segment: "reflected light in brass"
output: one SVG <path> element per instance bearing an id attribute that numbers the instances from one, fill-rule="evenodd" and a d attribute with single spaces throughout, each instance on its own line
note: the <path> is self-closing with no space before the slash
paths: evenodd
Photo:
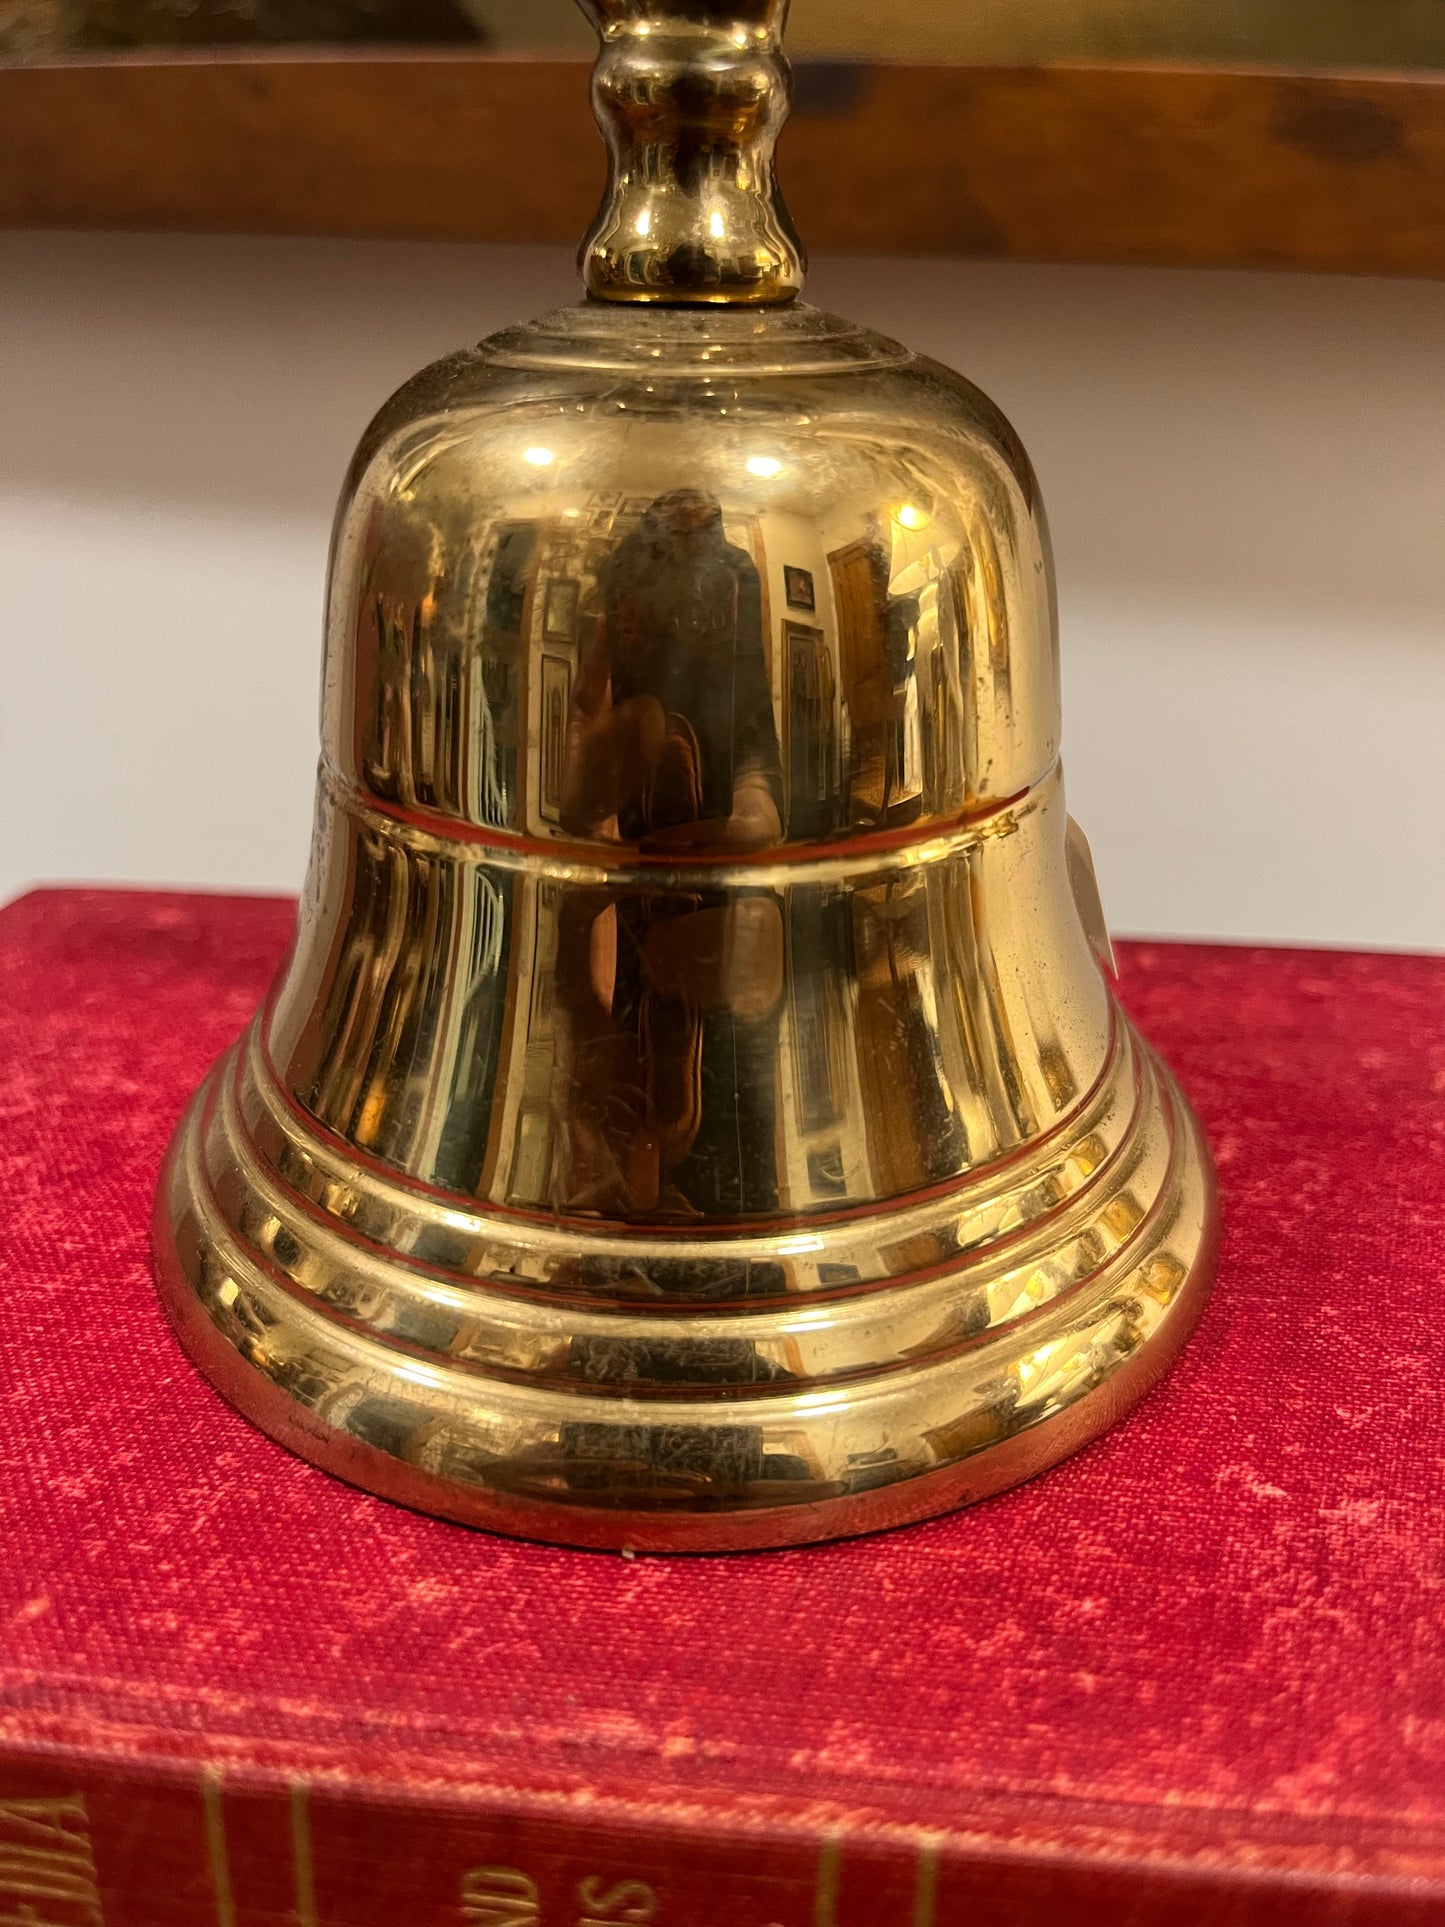
<path id="1" fill-rule="evenodd" d="M 1184 1099 L 1115 1001 L 1088 845 L 1064 812 L 1051 561 L 1037 482 L 1008 422 L 960 376 L 795 298 L 803 260 L 772 184 L 770 151 L 786 105 L 780 1 L 588 0 L 603 40 L 594 93 L 613 157 L 610 190 L 582 254 L 589 299 L 429 367 L 386 404 L 363 439 L 342 492 L 329 586 L 316 836 L 293 949 L 262 1011 L 202 1086 L 168 1154 L 154 1233 L 162 1294 L 185 1345 L 223 1392 L 276 1438 L 342 1476 L 408 1504 L 507 1532 L 582 1545 L 680 1550 L 782 1545 L 889 1526 L 975 1500 L 1053 1464 L 1113 1423 L 1166 1369 L 1198 1317 L 1212 1268 L 1216 1214 L 1208 1156 Z"/>

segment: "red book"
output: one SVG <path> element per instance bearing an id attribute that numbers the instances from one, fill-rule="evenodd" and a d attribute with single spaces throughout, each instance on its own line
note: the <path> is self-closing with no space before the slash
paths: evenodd
<path id="1" fill-rule="evenodd" d="M 1441 1396 L 1445 1251 L 1445 959 L 1156 944 L 1123 947 L 1127 1001 L 1182 1075 L 1219 1157 L 1226 1229 L 1219 1283 L 1198 1335 L 1166 1383 L 1111 1435 L 1042 1480 L 966 1513 L 874 1538 L 808 1550 L 709 1558 L 625 1558 L 518 1544 L 405 1512 L 294 1460 L 224 1406 L 171 1340 L 151 1286 L 146 1225 L 161 1151 L 194 1083 L 251 1012 L 287 943 L 289 903 L 77 891 L 36 894 L 0 913 L 0 1923 L 20 1927 L 549 1927 L 650 1922 L 665 1927 L 1162 1927 L 1445 1920 L 1445 1403 Z"/>

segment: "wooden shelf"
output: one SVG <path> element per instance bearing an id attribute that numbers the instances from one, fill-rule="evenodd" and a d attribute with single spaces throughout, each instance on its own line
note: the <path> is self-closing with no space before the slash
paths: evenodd
<path id="1" fill-rule="evenodd" d="M 797 106 L 780 150 L 780 176 L 799 225 L 814 250 L 1178 264 L 1228 264 L 1387 274 L 1445 275 L 1445 76 L 1064 63 L 1017 69 L 917 63 L 800 63 Z M 585 61 L 461 52 L 326 52 L 120 58 L 0 70 L 0 225 L 576 241 L 596 204 L 604 161 L 588 107 Z"/>

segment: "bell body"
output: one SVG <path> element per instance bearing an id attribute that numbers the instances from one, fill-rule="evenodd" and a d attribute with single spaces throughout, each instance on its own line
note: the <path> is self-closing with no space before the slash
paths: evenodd
<path id="1" fill-rule="evenodd" d="M 234 1403 L 287 1445 L 353 1481 L 420 1508 L 522 1535 L 594 1546 L 701 1549 L 787 1544 L 897 1524 L 983 1496 L 1053 1463 L 1112 1423 L 1167 1367 L 1200 1311 L 1212 1267 L 1216 1209 L 1207 1155 L 1186 1104 L 1113 998 L 1087 849 L 1064 815 L 1051 561 L 1035 478 L 1007 422 L 960 377 L 805 305 L 625 305 L 595 299 L 441 362 L 399 392 L 366 434 L 343 495 L 332 555 L 315 846 L 292 953 L 265 1008 L 201 1090 L 173 1145 L 156 1210 L 161 1290 L 187 1347 Z"/>

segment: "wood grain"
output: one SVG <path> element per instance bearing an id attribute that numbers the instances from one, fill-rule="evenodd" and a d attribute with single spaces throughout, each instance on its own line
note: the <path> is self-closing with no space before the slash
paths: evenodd
<path id="1" fill-rule="evenodd" d="M 798 104 L 780 150 L 780 174 L 798 222 L 814 250 L 1190 264 L 1206 263 L 1445 276 L 1445 77 L 1069 63 L 1026 68 L 841 63 L 799 64 Z M 594 208 L 602 177 L 602 152 L 590 119 L 584 61 L 456 52 L 125 58 L 0 71 L 0 225 L 575 241 Z"/>

